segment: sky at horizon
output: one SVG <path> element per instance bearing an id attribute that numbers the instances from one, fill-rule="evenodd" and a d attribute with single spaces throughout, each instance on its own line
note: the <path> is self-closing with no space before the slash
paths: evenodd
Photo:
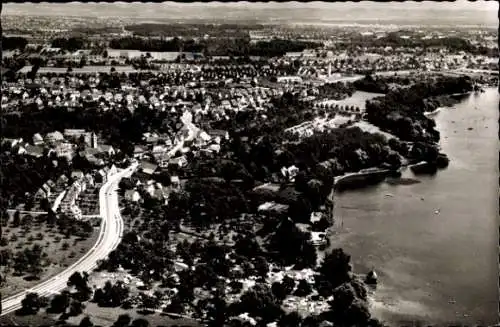
<path id="1" fill-rule="evenodd" d="M 453 2 L 435 2 L 431 1 L 415 2 L 416 1 L 378 3 L 373 1 L 329 3 L 316 1 L 307 3 L 293 1 L 285 3 L 270 2 L 266 3 L 241 2 L 227 3 L 216 2 L 204 3 L 178 3 L 174 2 L 152 3 L 142 3 L 138 2 L 130 3 L 119 2 L 111 3 L 87 3 L 75 2 L 60 4 L 54 3 L 24 4 L 12 3 L 4 3 L 2 13 L 4 15 L 48 16 L 91 17 L 117 17 L 158 20 L 187 19 L 202 19 L 253 20 L 269 22 L 298 22 L 315 21 L 319 22 L 344 21 L 349 20 L 354 22 L 373 21 L 405 21 L 417 23 L 426 21 L 430 24 L 442 21 L 446 25 L 454 24 L 461 25 L 470 21 L 472 25 L 498 26 L 498 1 L 478 1 L 474 2 L 463 0 Z"/>

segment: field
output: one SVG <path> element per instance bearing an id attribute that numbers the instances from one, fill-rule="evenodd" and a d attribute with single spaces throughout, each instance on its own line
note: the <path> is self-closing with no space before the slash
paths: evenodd
<path id="1" fill-rule="evenodd" d="M 11 253 L 11 259 L 3 258 L 2 267 L 2 274 L 6 279 L 1 286 L 0 291 L 4 297 L 11 295 L 37 284 L 57 274 L 75 262 L 95 244 L 98 234 L 98 228 L 94 228 L 90 236 L 85 239 L 72 235 L 66 236 L 55 227 L 49 226 L 45 219 L 46 215 L 30 216 L 21 214 L 21 224 L 16 227 L 13 223 L 13 217 L 4 223 L 2 234 L 2 241 L 0 248 L 1 253 Z M 38 280 L 27 274 L 17 275 L 12 268 L 14 261 L 12 257 L 17 253 L 32 248 L 36 244 L 42 248 L 41 269 Z M 9 261 L 9 266 L 4 264 Z"/>
<path id="2" fill-rule="evenodd" d="M 160 326 L 171 327 L 175 326 L 192 327 L 199 327 L 202 325 L 191 319 L 181 318 L 177 319 L 161 314 L 142 315 L 130 310 L 126 310 L 118 308 L 103 308 L 99 307 L 94 303 L 86 303 L 86 307 L 81 315 L 68 318 L 67 322 L 78 326 L 83 317 L 89 316 L 94 325 L 107 326 L 111 326 L 117 319 L 119 315 L 128 314 L 132 320 L 139 318 L 145 319 L 149 321 L 150 326 Z M 0 324 L 10 326 L 56 326 L 58 319 L 58 315 L 48 314 L 43 309 L 36 315 L 19 316 L 14 314 L 10 314 L 0 317 Z"/>

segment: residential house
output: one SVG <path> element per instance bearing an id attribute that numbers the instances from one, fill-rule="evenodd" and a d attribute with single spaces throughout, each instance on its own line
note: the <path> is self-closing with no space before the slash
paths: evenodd
<path id="1" fill-rule="evenodd" d="M 55 149 L 54 149 L 57 156 L 60 157 L 67 157 L 70 159 L 72 159 L 74 155 L 74 145 L 70 143 L 64 142 L 56 145 Z"/>
<path id="2" fill-rule="evenodd" d="M 25 154 L 32 157 L 39 158 L 43 156 L 44 154 L 44 148 L 40 146 L 36 146 L 30 145 L 29 144 L 25 146 Z"/>
<path id="3" fill-rule="evenodd" d="M 99 146 L 99 148 L 101 151 L 101 153 L 108 155 L 106 156 L 111 156 L 115 155 L 116 152 L 114 148 L 110 145 L 105 145 L 103 144 Z"/>
<path id="4" fill-rule="evenodd" d="M 46 183 L 51 190 L 55 189 L 56 185 L 50 178 Z"/>
<path id="5" fill-rule="evenodd" d="M 38 133 L 34 134 L 34 135 L 32 140 L 34 145 L 40 145 L 44 143 L 43 137 Z"/>
<path id="6" fill-rule="evenodd" d="M 216 153 L 220 152 L 221 147 L 220 144 L 213 144 L 208 147 L 209 150 L 214 152 Z"/>
<path id="7" fill-rule="evenodd" d="M 51 194 L 51 188 L 46 184 L 48 183 L 44 183 L 41 188 L 42 188 L 47 196 L 48 198 Z"/>
<path id="8" fill-rule="evenodd" d="M 175 188 L 176 189 L 180 187 L 180 180 L 178 176 L 171 176 L 171 184 L 172 188 Z"/>
<path id="9" fill-rule="evenodd" d="M 76 201 L 79 195 L 82 191 L 84 189 L 82 184 L 77 181 L 75 181 L 68 190 L 65 195 L 60 205 L 60 210 L 71 218 L 79 220 L 82 218 L 82 213 L 80 209 L 76 204 Z"/>
<path id="10" fill-rule="evenodd" d="M 71 173 L 71 178 L 74 180 L 82 180 L 84 178 L 84 174 L 83 172 L 79 170 L 76 170 Z"/>
<path id="11" fill-rule="evenodd" d="M 86 132 L 84 129 L 65 129 L 63 132 L 64 137 L 66 138 L 77 139 L 81 136 L 87 133 Z"/>
<path id="12" fill-rule="evenodd" d="M 26 154 L 26 150 L 24 146 L 23 145 L 18 143 L 13 148 L 12 146 L 11 153 L 13 154 L 22 155 Z"/>
<path id="13" fill-rule="evenodd" d="M 146 151 L 147 150 L 143 147 L 139 145 L 135 145 L 134 148 L 134 152 L 133 154 L 134 158 L 140 159 L 144 154 Z"/>
<path id="14" fill-rule="evenodd" d="M 95 185 L 93 176 L 89 173 L 87 173 L 84 177 L 84 181 L 86 185 L 93 187 Z"/>
<path id="15" fill-rule="evenodd" d="M 37 201 L 39 201 L 43 199 L 48 198 L 48 196 L 46 192 L 43 188 L 39 188 L 36 193 L 35 192 L 34 199 Z"/>
<path id="16" fill-rule="evenodd" d="M 168 167 L 169 162 L 170 158 L 171 158 L 169 153 L 164 153 L 162 154 L 154 155 L 155 162 L 157 162 L 159 167 L 164 168 Z"/>
<path id="17" fill-rule="evenodd" d="M 95 156 L 101 153 L 100 149 L 96 148 L 88 148 L 88 147 L 78 153 L 82 157 Z"/>
<path id="18" fill-rule="evenodd" d="M 164 153 L 168 151 L 168 148 L 164 145 L 154 145 L 152 148 L 151 152 L 154 154 L 159 154 Z"/>
<path id="19" fill-rule="evenodd" d="M 55 143 L 64 141 L 64 137 L 62 133 L 58 131 L 54 131 L 56 132 L 49 133 L 45 135 L 44 141 L 47 143 Z"/>
<path id="20" fill-rule="evenodd" d="M 62 190 L 66 188 L 69 181 L 68 177 L 66 175 L 62 174 L 57 180 L 55 184 L 57 190 Z"/>
<path id="21" fill-rule="evenodd" d="M 2 141 L 2 143 L 11 148 L 19 144 L 21 144 L 23 143 L 23 139 L 21 138 L 17 139 L 9 138 L 3 138 Z"/>
<path id="22" fill-rule="evenodd" d="M 216 143 L 220 143 L 223 140 L 228 140 L 229 138 L 229 133 L 227 132 L 228 131 L 211 129 L 207 131 L 207 133 L 208 135 L 213 138 Z"/>
<path id="23" fill-rule="evenodd" d="M 188 163 L 186 156 L 182 156 L 170 159 L 168 163 L 168 165 L 176 165 L 180 168 L 185 167 Z"/>
<path id="24" fill-rule="evenodd" d="M 258 211 L 266 213 L 272 215 L 280 215 L 286 213 L 289 207 L 288 205 L 278 203 L 271 201 L 272 202 L 267 202 L 262 204 L 258 207 Z"/>
<path id="25" fill-rule="evenodd" d="M 142 138 L 146 143 L 150 143 L 149 144 L 158 142 L 160 140 L 159 136 L 155 133 L 151 133 L 147 132 L 145 133 L 144 133 Z"/>
<path id="26" fill-rule="evenodd" d="M 125 193 L 125 199 L 126 199 L 133 202 L 137 202 L 142 198 L 137 190 L 127 190 Z"/>
<path id="27" fill-rule="evenodd" d="M 94 156 L 86 156 L 86 158 L 89 162 L 92 165 L 96 167 L 101 167 L 105 165 L 105 163 L 103 159 L 97 158 Z"/>
<path id="28" fill-rule="evenodd" d="M 293 181 L 295 177 L 299 171 L 299 167 L 298 169 L 297 167 L 293 165 L 289 167 L 282 167 L 281 172 L 284 177 L 291 181 Z"/>
<path id="29" fill-rule="evenodd" d="M 155 164 L 149 162 L 143 161 L 142 161 L 139 166 L 141 171 L 142 172 L 147 175 L 153 175 L 153 174 L 156 170 L 158 166 Z"/>

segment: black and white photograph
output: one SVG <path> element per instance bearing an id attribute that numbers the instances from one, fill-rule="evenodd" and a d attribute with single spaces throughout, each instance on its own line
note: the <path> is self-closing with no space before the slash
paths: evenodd
<path id="1" fill-rule="evenodd" d="M 336 327 L 499 326 L 500 231 L 499 206 L 499 2 L 458 0 L 453 2 L 422 1 L 378 2 L 122 2 L 2 3 L 1 8 L 0 271 L 0 327 L 98 327 Z"/>

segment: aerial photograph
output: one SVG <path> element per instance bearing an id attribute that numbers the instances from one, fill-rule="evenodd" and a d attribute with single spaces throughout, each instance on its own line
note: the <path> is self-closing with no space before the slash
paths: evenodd
<path id="1" fill-rule="evenodd" d="M 161 327 L 336 327 L 499 326 L 499 102 L 498 1 L 454 2 L 228 2 L 3 3 L 1 7 L 0 278 L 0 326 Z"/>

